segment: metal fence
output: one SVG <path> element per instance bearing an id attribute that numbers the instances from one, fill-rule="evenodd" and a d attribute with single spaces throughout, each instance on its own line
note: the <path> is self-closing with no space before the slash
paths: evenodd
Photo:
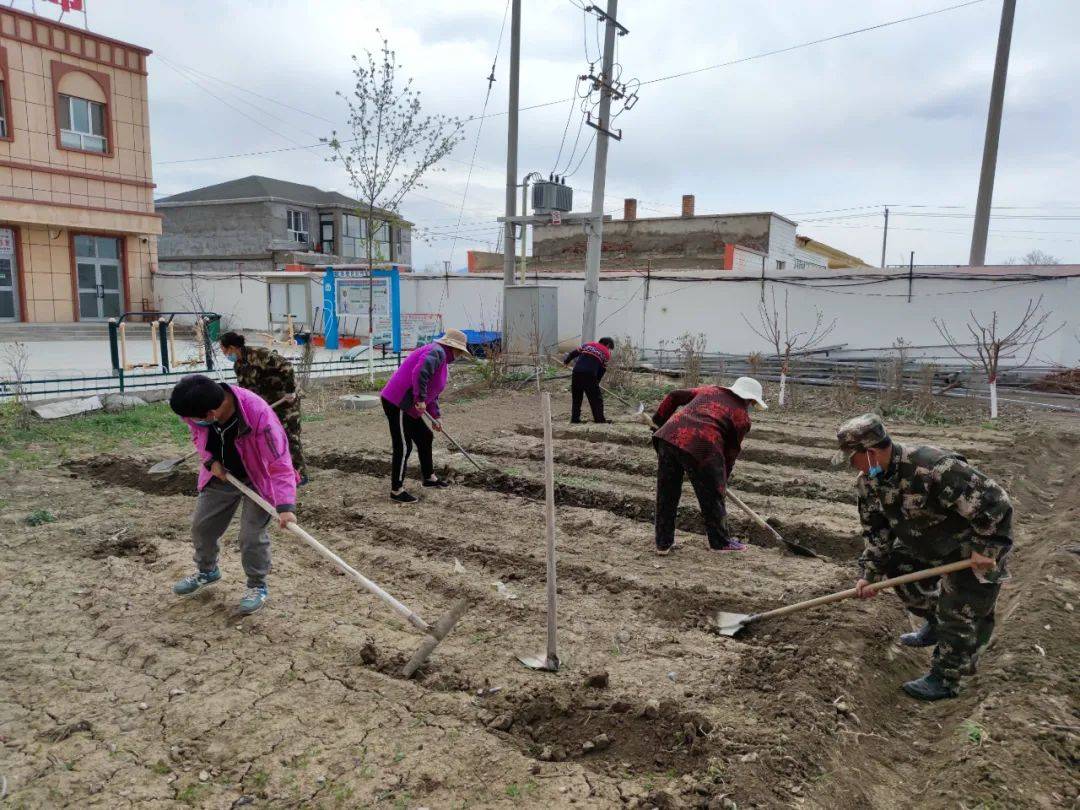
<path id="1" fill-rule="evenodd" d="M 985 374 L 965 364 L 959 364 L 953 359 L 929 356 L 871 355 L 860 353 L 837 357 L 834 351 L 833 356 L 805 355 L 791 358 L 787 380 L 789 384 L 817 386 L 850 385 L 864 390 L 923 391 L 937 395 L 989 398 L 989 386 Z M 687 353 L 676 349 L 644 349 L 638 370 L 655 372 L 668 376 L 684 376 L 693 364 L 703 378 L 726 379 L 747 375 L 764 381 L 779 382 L 783 362 L 775 356 L 758 356 L 752 360 L 748 356 L 719 353 L 699 353 L 688 359 Z M 1003 366 L 999 372 L 997 386 L 1000 394 L 1022 396 L 1025 403 L 1050 409 L 1072 411 L 1080 407 L 1080 398 L 1072 394 L 1054 393 L 1039 389 L 1039 383 L 1062 369 L 1048 366 L 1030 366 L 1014 369 Z"/>
<path id="2" fill-rule="evenodd" d="M 230 365 L 222 369 L 188 368 L 173 372 L 131 373 L 118 370 L 115 374 L 85 375 L 57 374 L 40 374 L 20 381 L 0 378 L 0 401 L 15 398 L 34 401 L 117 392 L 137 393 L 143 391 L 166 389 L 172 387 L 179 379 L 188 374 L 203 373 L 224 382 L 235 382 L 235 376 Z M 337 377 L 357 377 L 369 374 L 368 360 L 364 358 L 352 360 L 341 359 L 311 362 L 309 379 L 323 379 Z M 401 354 L 389 354 L 372 360 L 374 374 L 379 375 L 394 371 L 401 363 Z M 297 363 L 297 374 L 303 371 Z"/>

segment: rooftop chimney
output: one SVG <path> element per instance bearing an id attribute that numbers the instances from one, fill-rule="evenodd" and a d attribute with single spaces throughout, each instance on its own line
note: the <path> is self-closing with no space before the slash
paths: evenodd
<path id="1" fill-rule="evenodd" d="M 682 217 L 693 217 L 695 214 L 695 198 L 693 194 L 682 195 Z"/>
<path id="2" fill-rule="evenodd" d="M 624 221 L 633 221 L 637 219 L 637 200 L 633 198 L 626 198 L 624 201 Z"/>

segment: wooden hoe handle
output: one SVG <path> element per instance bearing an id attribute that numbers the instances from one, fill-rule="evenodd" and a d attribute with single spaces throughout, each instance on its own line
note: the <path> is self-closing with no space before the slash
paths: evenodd
<path id="1" fill-rule="evenodd" d="M 384 601 L 392 610 L 419 630 L 427 632 L 430 628 L 426 622 L 406 606 L 350 566 L 336 554 L 321 544 L 297 524 L 294 522 L 287 525 L 287 529 L 301 539 L 321 556 L 333 564 L 367 591 Z M 277 510 L 257 493 L 245 485 L 230 473 L 226 473 L 227 480 L 272 517 L 277 517 Z"/>
<path id="2" fill-rule="evenodd" d="M 948 574 L 972 567 L 972 559 L 964 560 L 910 573 L 897 577 L 880 581 L 869 585 L 868 589 L 875 592 L 936 576 Z M 856 588 L 848 589 L 790 605 L 752 616 L 750 620 L 754 621 L 781 616 L 813 607 L 842 600 L 856 596 Z"/>

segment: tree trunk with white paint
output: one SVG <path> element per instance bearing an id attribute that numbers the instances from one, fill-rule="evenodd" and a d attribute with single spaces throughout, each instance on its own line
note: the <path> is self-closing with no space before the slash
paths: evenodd
<path id="1" fill-rule="evenodd" d="M 786 381 L 786 372 L 782 371 L 780 377 L 780 385 L 778 399 L 778 403 L 781 408 L 785 405 Z"/>
<path id="2" fill-rule="evenodd" d="M 990 380 L 989 384 L 990 394 L 990 415 L 991 419 L 996 419 L 998 416 L 998 404 L 996 383 L 996 378 Z"/>

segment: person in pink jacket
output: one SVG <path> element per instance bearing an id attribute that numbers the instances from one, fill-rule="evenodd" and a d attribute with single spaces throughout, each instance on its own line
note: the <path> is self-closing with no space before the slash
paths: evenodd
<path id="1" fill-rule="evenodd" d="M 435 475 L 432 453 L 433 433 L 424 422 L 423 414 L 427 413 L 435 430 L 441 430 L 439 422 L 441 415 L 438 400 L 448 381 L 449 367 L 457 358 L 470 355 L 466 335 L 458 329 L 449 329 L 433 342 L 412 351 L 389 379 L 381 392 L 382 405 L 388 422 L 392 443 L 391 501 L 407 504 L 417 503 L 418 499 L 404 489 L 406 466 L 414 444 L 419 452 L 423 488 L 446 488 L 449 484 Z"/>
<path id="2" fill-rule="evenodd" d="M 270 569 L 270 541 L 267 529 L 271 517 L 226 480 L 228 473 L 254 489 L 276 508 L 282 529 L 295 519 L 296 488 L 299 476 L 293 468 L 287 436 L 275 412 L 259 395 L 241 387 L 219 383 L 201 374 L 183 377 L 170 394 L 170 407 L 188 425 L 196 451 L 202 461 L 198 479 L 198 495 L 192 526 L 196 572 L 174 584 L 173 592 L 185 596 L 222 578 L 218 566 L 219 542 L 237 510 L 241 508 L 239 539 L 241 558 L 248 585 L 241 599 L 239 613 L 250 614 L 262 607 L 268 597 L 266 578 Z"/>

